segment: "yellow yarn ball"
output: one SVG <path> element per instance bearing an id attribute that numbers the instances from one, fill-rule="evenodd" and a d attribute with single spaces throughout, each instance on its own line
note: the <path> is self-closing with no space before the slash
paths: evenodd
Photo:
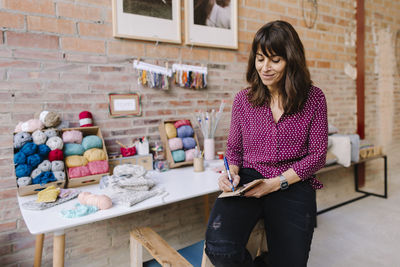
<path id="1" fill-rule="evenodd" d="M 84 152 L 83 156 L 90 162 L 95 161 L 106 160 L 106 156 L 105 152 L 101 149 L 96 148 L 92 148 Z"/>
<path id="2" fill-rule="evenodd" d="M 177 131 L 175 127 L 172 123 L 165 123 L 165 129 L 168 139 L 174 138 L 177 137 Z"/>
<path id="3" fill-rule="evenodd" d="M 65 163 L 68 168 L 83 166 L 87 165 L 88 163 L 87 159 L 83 156 L 73 155 L 74 156 L 69 156 L 65 158 Z"/>

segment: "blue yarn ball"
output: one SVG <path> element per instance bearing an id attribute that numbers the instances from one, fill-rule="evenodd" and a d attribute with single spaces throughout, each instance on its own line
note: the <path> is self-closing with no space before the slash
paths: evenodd
<path id="1" fill-rule="evenodd" d="M 84 137 L 82 141 L 82 145 L 85 150 L 85 151 L 92 148 L 97 148 L 102 149 L 103 145 L 101 138 L 95 135 L 91 135 Z"/>
<path id="2" fill-rule="evenodd" d="M 184 150 L 187 150 L 195 148 L 196 144 L 196 142 L 194 138 L 192 137 L 185 137 L 187 138 L 182 138 L 183 146 Z"/>
<path id="3" fill-rule="evenodd" d="M 184 125 L 182 126 L 177 129 L 177 133 L 178 137 L 183 138 L 188 137 L 192 137 L 194 135 L 194 131 L 192 127 L 188 125 Z"/>
<path id="4" fill-rule="evenodd" d="M 15 173 L 18 178 L 20 178 L 19 177 L 30 176 L 32 169 L 33 168 L 29 165 L 27 164 L 19 164 L 15 169 Z"/>
<path id="5" fill-rule="evenodd" d="M 20 151 L 24 153 L 27 156 L 35 154 L 37 150 L 37 146 L 36 144 L 32 142 L 29 142 L 22 146 L 22 147 Z"/>
<path id="6" fill-rule="evenodd" d="M 69 143 L 65 143 L 64 146 L 64 157 L 75 155 L 83 155 L 83 154 L 85 151 L 82 145 L 81 144 Z"/>
<path id="7" fill-rule="evenodd" d="M 47 158 L 49 153 L 51 150 L 46 144 L 42 144 L 40 145 L 39 145 L 37 149 L 37 153 L 43 158 Z"/>
<path id="8" fill-rule="evenodd" d="M 16 152 L 18 153 L 14 154 L 14 164 L 22 164 L 26 163 L 26 158 L 25 154 L 21 152 Z"/>
<path id="9" fill-rule="evenodd" d="M 172 155 L 174 162 L 181 162 L 185 160 L 185 152 L 182 150 L 174 150 L 176 151 L 172 151 Z"/>
<path id="10" fill-rule="evenodd" d="M 32 184 L 38 184 L 43 185 L 49 182 L 57 181 L 56 180 L 56 178 L 55 178 L 53 173 L 49 171 L 45 172 L 43 172 L 36 177 L 37 178 L 32 179 Z"/>
<path id="11" fill-rule="evenodd" d="M 37 167 L 42 161 L 42 158 L 38 155 L 40 154 L 34 154 L 27 157 L 27 164 L 32 166 L 32 169 Z"/>

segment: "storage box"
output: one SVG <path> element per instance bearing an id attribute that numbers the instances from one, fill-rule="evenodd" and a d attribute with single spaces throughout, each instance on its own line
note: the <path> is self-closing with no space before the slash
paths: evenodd
<path id="1" fill-rule="evenodd" d="M 19 196 L 23 196 L 36 194 L 40 191 L 50 186 L 54 185 L 55 187 L 64 188 L 65 188 L 66 182 L 66 180 L 62 181 L 57 181 L 48 183 L 43 185 L 37 184 L 33 184 L 25 186 L 19 187 L 18 183 L 17 185 L 17 191 L 19 195 Z M 14 154 L 17 152 L 15 148 L 14 150 Z M 17 181 L 17 179 L 19 178 L 15 177 Z M 15 135 L 16 133 L 12 134 Z M 30 134 L 32 134 L 31 131 Z"/>
<path id="2" fill-rule="evenodd" d="M 69 178 L 67 167 L 66 166 L 67 183 L 67 187 L 69 188 L 98 183 L 103 175 L 109 175 L 109 172 L 106 173 L 87 176 L 76 178 Z M 86 127 L 70 128 L 66 128 L 62 129 L 62 132 L 68 131 L 75 130 L 82 132 L 83 136 L 84 137 L 90 135 L 95 135 L 99 137 L 102 141 L 103 145 L 103 150 L 106 156 L 107 163 L 108 161 L 108 157 L 106 147 L 99 127 L 95 126 L 93 127 Z"/>
<path id="3" fill-rule="evenodd" d="M 360 149 L 359 153 L 360 157 L 360 159 L 364 159 L 380 155 L 382 155 L 382 147 L 380 146 L 370 146 L 372 147 L 368 147 Z"/>
<path id="4" fill-rule="evenodd" d="M 172 153 L 170 149 L 168 140 L 165 128 L 165 123 L 174 123 L 179 120 L 165 120 L 159 124 L 159 130 L 161 139 L 163 143 L 166 158 L 169 162 L 169 167 L 172 168 L 181 167 L 179 166 L 193 165 L 193 160 L 191 161 L 178 162 L 174 162 L 172 155 Z M 200 148 L 199 143 L 196 135 L 195 132 L 193 138 L 195 139 L 197 147 Z M 192 126 L 193 128 L 193 124 L 191 122 Z"/>
<path id="5" fill-rule="evenodd" d="M 146 170 L 153 170 L 153 161 L 152 154 L 147 154 L 149 155 L 138 155 L 127 157 L 121 157 L 123 156 L 118 157 L 110 158 L 108 162 L 109 162 L 109 171 L 112 175 L 114 167 L 121 164 L 130 164 L 143 166 Z"/>

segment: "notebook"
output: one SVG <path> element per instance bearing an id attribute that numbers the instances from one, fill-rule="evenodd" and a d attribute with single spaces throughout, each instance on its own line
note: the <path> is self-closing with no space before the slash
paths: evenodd
<path id="1" fill-rule="evenodd" d="M 218 198 L 232 197 L 237 196 L 242 196 L 248 191 L 264 181 L 264 179 L 257 179 L 234 190 L 236 191 L 232 192 L 224 192 L 219 195 Z"/>

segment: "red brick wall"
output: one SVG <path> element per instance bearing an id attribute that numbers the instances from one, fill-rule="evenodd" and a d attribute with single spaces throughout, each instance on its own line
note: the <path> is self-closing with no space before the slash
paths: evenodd
<path id="1" fill-rule="evenodd" d="M 301 16 L 301 0 L 291 1 L 239 0 L 239 47 L 237 51 L 179 45 L 112 38 L 111 0 L 1 0 L 0 6 L 0 234 L 0 262 L 6 265 L 31 265 L 34 251 L 34 239 L 27 230 L 18 208 L 12 162 L 12 132 L 17 122 L 31 119 L 34 113 L 44 110 L 57 111 L 74 126 L 78 125 L 78 114 L 83 110 L 89 110 L 93 113 L 95 122 L 102 130 L 109 152 L 116 151 L 115 139 L 127 144 L 134 138 L 146 135 L 153 141 L 159 139 L 157 127 L 159 122 L 164 119 L 189 118 L 195 109 L 217 109 L 221 99 L 232 100 L 235 93 L 246 86 L 244 79 L 249 46 L 256 30 L 266 22 L 277 19 L 287 20 L 293 24 L 303 40 L 309 65 L 314 83 L 323 89 L 328 99 L 329 122 L 337 126 L 343 134 L 356 132 L 356 82 L 344 73 L 346 63 L 355 66 L 355 48 L 351 38 L 355 33 L 354 1 L 319 1 L 319 16 L 313 29 L 306 28 Z M 69 265 L 82 266 L 89 264 L 120 266 L 128 264 L 128 231 L 135 225 L 151 224 L 175 246 L 180 247 L 202 238 L 204 229 L 201 198 L 187 202 L 72 229 L 67 231 L 66 252 L 66 261 Z M 400 28 L 400 3 L 395 0 L 366 0 L 366 134 L 368 139 L 375 140 L 378 132 L 376 115 L 377 75 L 373 67 L 376 56 L 376 44 L 373 40 L 373 31 L 387 29 L 393 33 Z M 139 57 L 149 63 L 181 62 L 207 65 L 209 69 L 208 88 L 202 92 L 173 87 L 167 92 L 138 86 L 136 73 L 132 68 L 132 60 Z M 110 92 L 122 93 L 137 92 L 142 95 L 143 116 L 135 118 L 109 119 L 108 114 L 108 96 Z M 217 150 L 224 148 L 230 117 L 230 107 L 227 107 L 221 124 L 217 132 Z M 394 100 L 395 115 L 400 112 L 399 74 L 395 71 Z M 51 265 L 52 244 L 50 235 L 46 238 L 43 258 L 45 265 Z M 394 119 L 393 135 L 395 143 L 400 140 L 400 119 L 397 115 Z"/>

